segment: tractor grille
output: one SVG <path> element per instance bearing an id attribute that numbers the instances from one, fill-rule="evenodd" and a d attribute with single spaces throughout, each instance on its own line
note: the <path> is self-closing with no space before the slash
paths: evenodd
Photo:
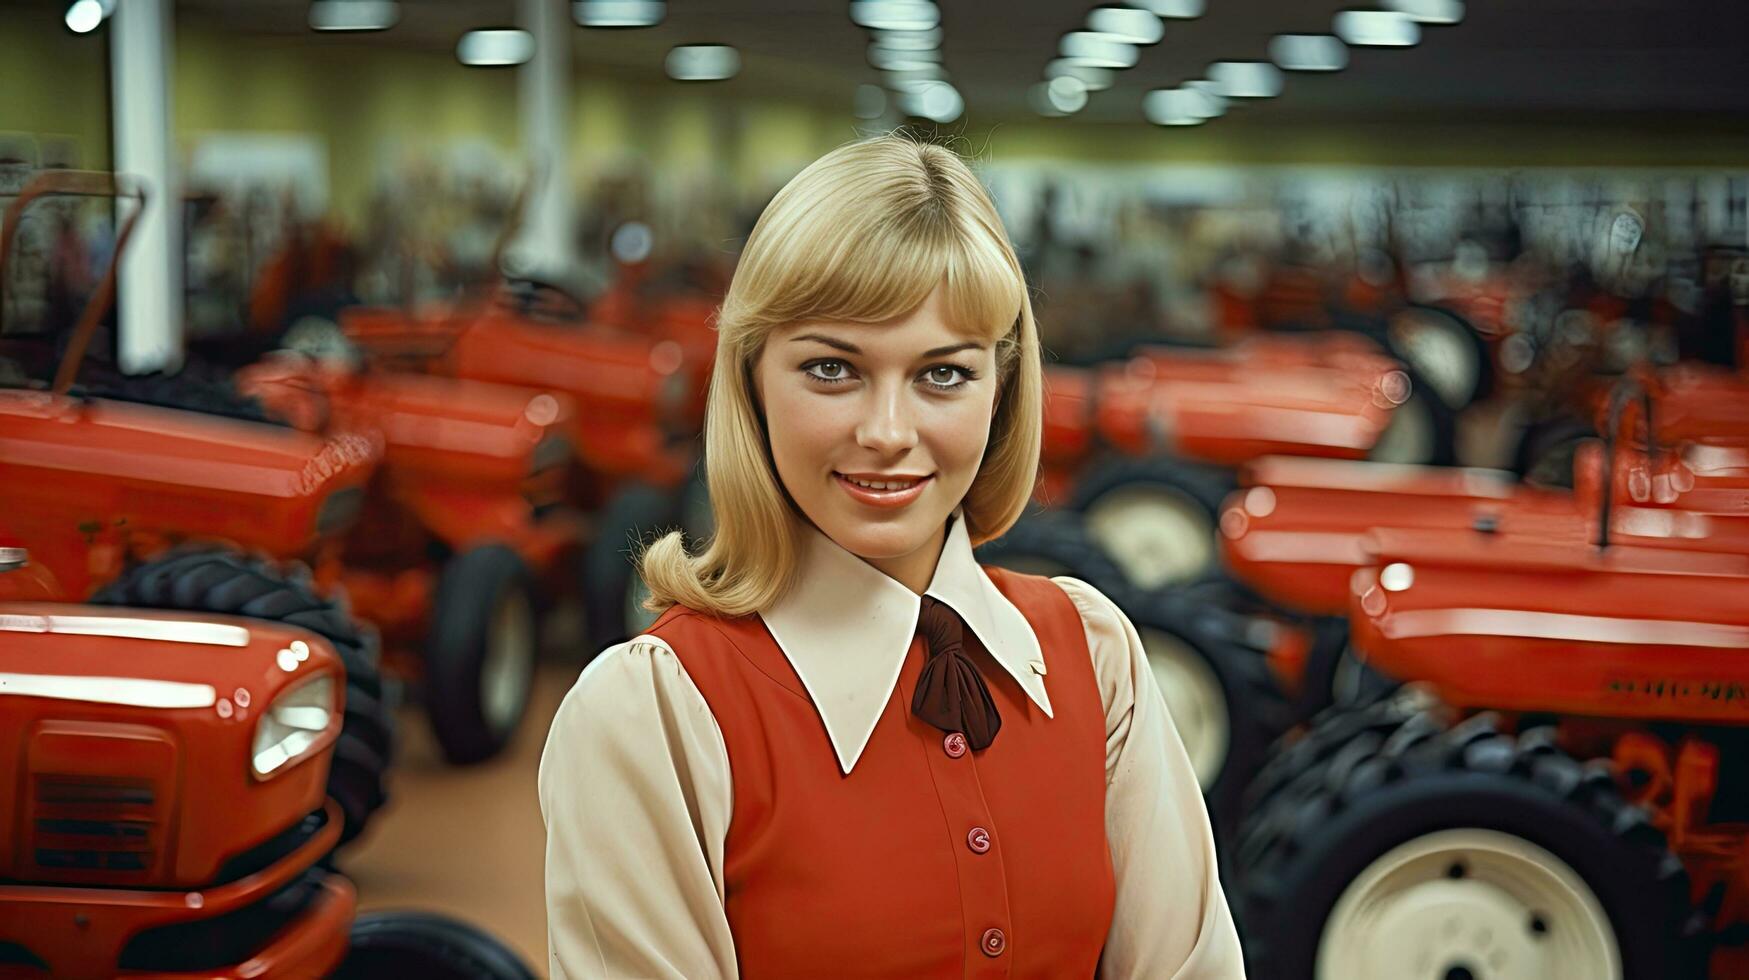
<path id="1" fill-rule="evenodd" d="M 153 868 L 162 830 L 154 820 L 156 797 L 153 785 L 147 780 L 114 777 L 37 774 L 35 778 L 34 841 L 33 862 L 45 877 L 60 877 L 69 872 L 98 872 L 146 874 Z"/>

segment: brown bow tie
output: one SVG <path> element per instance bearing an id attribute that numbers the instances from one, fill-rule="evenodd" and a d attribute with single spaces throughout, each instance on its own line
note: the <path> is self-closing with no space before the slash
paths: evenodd
<path id="1" fill-rule="evenodd" d="M 948 606 L 931 597 L 924 596 L 917 631 L 925 640 L 926 658 L 913 698 L 912 711 L 919 718 L 944 732 L 963 732 L 972 750 L 982 750 L 992 743 L 1001 725 L 997 708 L 979 671 L 964 650 L 964 626 L 959 616 Z"/>

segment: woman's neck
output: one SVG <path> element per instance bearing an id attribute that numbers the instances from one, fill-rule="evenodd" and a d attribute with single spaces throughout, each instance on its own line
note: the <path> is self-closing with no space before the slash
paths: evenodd
<path id="1" fill-rule="evenodd" d="M 867 558 L 862 559 L 918 595 L 925 593 L 933 579 L 944 545 L 948 527 L 944 523 L 922 546 L 905 555 L 877 559 Z"/>

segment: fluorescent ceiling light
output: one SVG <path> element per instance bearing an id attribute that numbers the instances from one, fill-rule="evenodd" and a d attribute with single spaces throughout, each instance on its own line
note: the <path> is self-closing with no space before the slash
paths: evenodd
<path id="1" fill-rule="evenodd" d="M 740 69 L 740 59 L 737 49 L 724 45 L 681 45 L 671 49 L 665 60 L 665 69 L 670 78 L 680 81 L 705 81 L 724 80 L 734 77 Z"/>
<path id="2" fill-rule="evenodd" d="M 1063 114 L 1070 114 L 1078 111 L 1087 105 L 1088 96 L 1086 87 L 1080 80 L 1071 76 L 1060 76 L 1050 81 L 1046 87 L 1046 97 L 1052 108 Z"/>
<path id="3" fill-rule="evenodd" d="M 1456 24 L 1464 18 L 1465 6 L 1462 0 L 1385 0 L 1384 7 L 1389 10 L 1403 13 L 1419 23 L 1443 25 Z"/>
<path id="4" fill-rule="evenodd" d="M 1194 125 L 1221 115 L 1225 107 L 1225 99 L 1194 88 L 1174 89 L 1157 89 L 1144 95 L 1143 104 L 1144 115 L 1149 121 L 1159 125 Z"/>
<path id="5" fill-rule="evenodd" d="M 1206 8 L 1206 0 L 1132 0 L 1133 5 L 1147 9 L 1161 18 L 1176 19 L 1193 19 L 1201 16 Z"/>
<path id="6" fill-rule="evenodd" d="M 1184 82 L 1180 88 L 1201 92 L 1204 97 L 1203 105 L 1211 110 L 1211 117 L 1221 115 L 1226 108 L 1228 101 L 1227 97 L 1221 94 L 1220 86 L 1211 79 L 1198 79 Z"/>
<path id="7" fill-rule="evenodd" d="M 1088 91 L 1098 91 L 1110 88 L 1116 75 L 1112 70 L 1082 62 L 1075 59 L 1059 58 L 1048 63 L 1044 72 L 1047 81 L 1058 77 L 1067 76 L 1074 77 L 1080 80 Z"/>
<path id="8" fill-rule="evenodd" d="M 1282 89 L 1281 72 L 1273 65 L 1266 62 L 1218 62 L 1210 66 L 1207 77 L 1214 82 L 1219 94 L 1231 98 L 1267 98 L 1279 95 Z"/>
<path id="9" fill-rule="evenodd" d="M 1055 118 L 1065 115 L 1051 104 L 1048 93 L 1048 83 L 1038 83 L 1030 88 L 1028 94 L 1028 102 L 1036 112 L 1043 116 Z"/>
<path id="10" fill-rule="evenodd" d="M 1060 42 L 1059 51 L 1062 56 L 1075 59 L 1091 66 L 1114 68 L 1129 68 L 1137 63 L 1139 56 L 1135 47 L 1105 35 L 1086 31 L 1078 31 L 1065 34 Z"/>
<path id="11" fill-rule="evenodd" d="M 315 0 L 310 5 L 308 22 L 311 29 L 319 31 L 372 31 L 388 29 L 397 23 L 399 14 L 398 4 L 390 0 Z"/>
<path id="12" fill-rule="evenodd" d="M 1408 15 L 1394 11 L 1366 10 L 1350 10 L 1337 13 L 1334 19 L 1335 34 L 1349 44 L 1355 46 L 1404 47 L 1418 43 L 1420 34 L 1418 25 Z"/>
<path id="13" fill-rule="evenodd" d="M 1105 7 L 1096 7 L 1089 15 L 1086 24 L 1089 31 L 1105 35 L 1119 41 L 1134 45 L 1151 45 L 1159 42 L 1164 37 L 1164 27 L 1158 15 L 1146 10 L 1133 7 Z"/>
<path id="14" fill-rule="evenodd" d="M 527 62 L 533 56 L 534 39 L 528 32 L 514 29 L 473 30 L 463 36 L 457 46 L 457 57 L 463 64 L 478 67 L 497 67 L 518 65 Z"/>
<path id="15" fill-rule="evenodd" d="M 868 62 L 871 66 L 881 70 L 897 70 L 939 64 L 941 57 L 939 50 L 923 51 L 896 51 L 877 44 L 870 44 L 867 51 Z"/>
<path id="16" fill-rule="evenodd" d="M 655 26 L 661 23 L 665 15 L 665 2 L 661 0 L 576 0 L 572 7 L 574 20 L 580 25 L 587 28 L 610 29 L 641 28 Z"/>
<path id="17" fill-rule="evenodd" d="M 1270 59 L 1281 69 L 1300 71 L 1335 71 L 1344 68 L 1348 62 L 1347 48 L 1339 38 L 1329 35 L 1282 34 L 1272 39 L 1269 46 Z"/>
<path id="18" fill-rule="evenodd" d="M 883 115 L 886 109 L 886 94 L 879 86 L 871 84 L 862 84 L 857 87 L 853 100 L 853 114 L 860 119 L 876 119 Z"/>
<path id="19" fill-rule="evenodd" d="M 939 26 L 928 30 L 881 30 L 875 32 L 874 43 L 891 50 L 900 51 L 931 51 L 939 48 L 943 35 Z"/>
<path id="20" fill-rule="evenodd" d="M 936 27 L 940 22 L 940 12 L 934 3 L 927 0 L 853 0 L 850 11 L 850 18 L 854 23 L 872 30 L 897 31 L 926 31 Z"/>
<path id="21" fill-rule="evenodd" d="M 64 18 L 67 28 L 75 34 L 84 34 L 93 31 L 101 24 L 108 12 L 99 0 L 76 0 L 68 7 Z"/>
<path id="22" fill-rule="evenodd" d="M 1186 126 L 1199 125 L 1210 117 L 1191 111 L 1191 103 L 1202 95 L 1194 90 L 1174 89 L 1157 89 L 1145 94 L 1143 101 L 1143 112 L 1148 121 L 1162 126 Z"/>
<path id="23" fill-rule="evenodd" d="M 963 98 L 951 84 L 941 81 L 928 81 L 909 88 L 901 93 L 899 100 L 901 106 L 906 112 L 943 124 L 954 121 L 964 112 Z"/>

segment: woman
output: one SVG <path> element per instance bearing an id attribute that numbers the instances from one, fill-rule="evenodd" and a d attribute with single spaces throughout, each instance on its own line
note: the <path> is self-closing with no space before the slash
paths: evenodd
<path id="1" fill-rule="evenodd" d="M 971 548 L 1006 531 L 1028 504 L 1041 444 L 1040 348 L 1022 272 L 990 199 L 965 164 L 945 149 L 889 136 L 840 147 L 801 172 L 770 203 L 747 241 L 721 312 L 705 442 L 716 537 L 694 557 L 672 533 L 642 555 L 641 571 L 664 614 L 647 634 L 607 650 L 584 671 L 554 720 L 541 766 L 552 972 L 567 977 L 1239 977 L 1243 968 L 1198 787 L 1133 628 L 1107 598 L 1081 582 L 979 569 Z"/>

